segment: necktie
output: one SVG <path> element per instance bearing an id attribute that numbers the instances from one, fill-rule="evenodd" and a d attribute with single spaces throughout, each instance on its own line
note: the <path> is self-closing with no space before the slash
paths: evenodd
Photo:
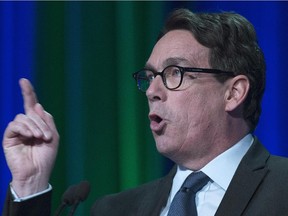
<path id="1" fill-rule="evenodd" d="M 195 197 L 196 193 L 206 185 L 209 180 L 209 177 L 204 174 L 204 173 L 200 171 L 201 172 L 194 172 L 189 175 L 184 182 L 180 189 L 176 194 L 172 202 L 167 216 L 197 216 L 197 211 L 195 201 Z"/>

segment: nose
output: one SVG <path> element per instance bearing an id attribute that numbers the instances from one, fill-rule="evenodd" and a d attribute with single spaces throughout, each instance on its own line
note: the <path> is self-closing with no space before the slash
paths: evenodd
<path id="1" fill-rule="evenodd" d="M 156 76 L 152 82 L 151 83 L 149 87 L 146 92 L 146 95 L 149 101 L 165 101 L 167 97 L 167 90 L 169 90 L 165 87 L 163 82 L 161 76 Z"/>

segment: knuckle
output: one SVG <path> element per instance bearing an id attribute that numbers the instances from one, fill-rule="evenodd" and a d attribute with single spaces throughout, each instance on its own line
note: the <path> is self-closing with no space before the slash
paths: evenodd
<path id="1" fill-rule="evenodd" d="M 50 113 L 46 112 L 47 117 L 53 120 L 54 118 Z"/>
<path id="2" fill-rule="evenodd" d="M 25 118 L 25 115 L 21 113 L 19 114 L 17 114 L 14 120 L 20 120 Z"/>
<path id="3" fill-rule="evenodd" d="M 12 120 L 11 123 L 10 121 L 7 127 L 8 128 L 13 128 L 15 124 L 14 120 L 13 122 Z"/>

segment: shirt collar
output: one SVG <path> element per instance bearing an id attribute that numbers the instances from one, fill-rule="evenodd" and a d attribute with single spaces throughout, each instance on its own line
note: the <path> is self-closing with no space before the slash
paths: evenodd
<path id="1" fill-rule="evenodd" d="M 211 161 L 204 167 L 201 169 L 205 174 L 209 176 L 212 181 L 213 181 L 221 187 L 226 191 L 236 171 L 236 170 L 242 159 L 252 144 L 254 140 L 253 135 L 249 134 L 242 139 L 237 143 L 227 150 L 215 158 Z"/>
<path id="2" fill-rule="evenodd" d="M 248 134 L 237 143 L 227 150 L 219 155 L 211 161 L 204 167 L 200 170 L 203 172 L 208 176 L 209 176 L 212 181 L 217 184 L 226 191 L 239 164 L 241 160 L 248 150 L 252 144 L 254 140 L 253 136 L 250 134 Z M 173 197 L 179 189 L 187 177 L 192 171 L 178 165 L 176 175 L 174 176 L 171 194 Z"/>

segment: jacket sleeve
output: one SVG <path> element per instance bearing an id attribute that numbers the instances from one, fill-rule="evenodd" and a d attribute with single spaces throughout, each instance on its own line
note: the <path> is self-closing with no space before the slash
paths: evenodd
<path id="1" fill-rule="evenodd" d="M 50 216 L 51 210 L 51 203 L 52 191 L 43 194 L 25 201 L 19 202 L 15 202 L 13 201 L 13 197 L 9 188 L 8 187 L 6 198 L 3 209 L 2 216 L 27 216 L 25 215 L 34 216 Z"/>

